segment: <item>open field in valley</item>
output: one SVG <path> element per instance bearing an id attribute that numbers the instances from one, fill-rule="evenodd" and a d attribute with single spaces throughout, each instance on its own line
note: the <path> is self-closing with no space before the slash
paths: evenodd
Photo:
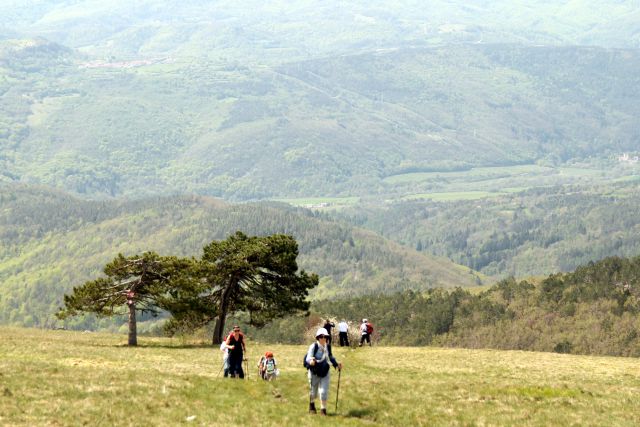
<path id="1" fill-rule="evenodd" d="M 221 362 L 220 352 L 207 344 L 176 339 L 140 337 L 138 349 L 125 347 L 126 335 L 10 328 L 2 327 L 0 333 L 0 424 L 5 426 L 62 425 L 228 425 L 238 423 L 245 425 L 541 425 L 600 425 L 631 426 L 640 424 L 640 360 L 627 358 L 591 357 L 532 352 L 425 348 L 379 347 L 351 349 L 335 348 L 335 355 L 346 367 L 341 375 L 338 411 L 335 410 L 337 375 L 333 372 L 328 420 L 307 414 L 307 383 L 301 361 L 305 348 L 301 346 L 267 345 L 248 341 L 250 375 L 246 381 L 225 380 L 219 373 Z M 255 365 L 260 354 L 268 349 L 274 351 L 282 373 L 277 382 L 267 383 L 257 379 Z"/>

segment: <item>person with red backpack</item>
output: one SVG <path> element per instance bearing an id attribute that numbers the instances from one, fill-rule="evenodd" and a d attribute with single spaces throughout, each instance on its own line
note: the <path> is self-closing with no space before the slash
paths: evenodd
<path id="1" fill-rule="evenodd" d="M 244 354 L 246 353 L 246 349 L 244 335 L 240 332 L 240 327 L 236 325 L 233 327 L 233 331 L 228 337 L 226 341 L 226 345 L 229 351 L 228 358 L 230 378 L 239 378 L 243 379 L 245 375 L 242 366 L 244 359 Z"/>
<path id="2" fill-rule="evenodd" d="M 362 319 L 362 324 L 360 325 L 361 339 L 359 344 L 360 348 L 364 343 L 366 341 L 371 347 L 371 336 L 373 332 L 373 325 L 365 318 L 366 319 Z"/>

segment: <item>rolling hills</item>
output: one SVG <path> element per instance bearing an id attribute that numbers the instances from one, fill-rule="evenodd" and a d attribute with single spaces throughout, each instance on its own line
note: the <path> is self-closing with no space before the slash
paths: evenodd
<path id="1" fill-rule="evenodd" d="M 617 50 L 588 47 L 542 47 L 472 44 L 397 49 L 291 62 L 272 66 L 199 59 L 195 61 L 176 58 L 94 62 L 79 52 L 45 40 L 0 42 L 0 85 L 4 144 L 0 148 L 3 180 L 47 185 L 90 198 L 194 193 L 239 200 L 291 197 L 350 196 L 402 197 L 408 193 L 387 178 L 404 173 L 461 171 L 474 167 L 542 164 L 557 167 L 569 161 L 593 159 L 605 164 L 624 152 L 637 153 L 639 78 L 640 53 L 636 50 Z"/>
<path id="2" fill-rule="evenodd" d="M 456 197 L 459 193 L 430 193 L 419 199 L 398 201 L 382 205 L 361 203 L 336 212 L 335 216 L 358 226 L 369 229 L 399 243 L 431 254 L 445 257 L 491 276 L 510 275 L 520 278 L 572 270 L 578 266 L 610 256 L 637 256 L 640 252 L 640 242 L 638 238 L 640 201 L 637 174 L 635 179 L 597 185 L 579 184 L 534 188 L 512 193 L 484 193 L 477 197 Z M 453 188 L 461 186 L 473 186 L 490 189 L 503 185 L 514 185 L 516 177 L 501 185 L 501 179 L 489 174 L 471 183 L 469 177 L 459 182 L 452 173 L 448 183 Z M 438 194 L 450 195 L 450 199 L 437 199 Z M 586 176 L 579 181 L 590 181 Z"/>
<path id="3" fill-rule="evenodd" d="M 207 197 L 179 196 L 129 201 L 85 201 L 44 188 L 0 185 L 0 279 L 3 291 L 0 300 L 0 323 L 46 326 L 56 324 L 53 315 L 60 306 L 62 295 L 85 281 L 100 276 L 102 267 L 119 253 L 127 255 L 152 250 L 164 255 L 199 256 L 203 246 L 214 240 L 223 239 L 237 230 L 256 235 L 283 233 L 293 235 L 300 245 L 299 267 L 320 275 L 320 286 L 312 292 L 314 297 L 322 297 L 386 293 L 406 289 L 426 289 L 432 287 L 475 286 L 485 277 L 443 258 L 431 257 L 384 239 L 371 232 L 325 218 L 305 209 L 292 208 L 282 204 L 231 204 Z"/>
<path id="4" fill-rule="evenodd" d="M 7 1 L 0 3 L 0 239 L 0 322 L 47 326 L 63 292 L 95 275 L 115 254 L 153 250 L 181 255 L 197 255 L 204 244 L 240 229 L 250 234 L 288 233 L 300 240 L 300 265 L 323 276 L 314 298 L 340 297 L 439 286 L 470 286 L 487 280 L 472 268 L 490 276 L 547 274 L 611 255 L 637 255 L 637 163 L 618 160 L 640 155 L 640 105 L 638 9 L 630 2 L 580 0 L 567 3 L 558 0 L 525 2 L 393 1 L 381 6 L 362 1 L 236 2 L 193 0 L 178 1 L 70 0 Z M 271 201 L 329 201 L 316 212 Z"/>

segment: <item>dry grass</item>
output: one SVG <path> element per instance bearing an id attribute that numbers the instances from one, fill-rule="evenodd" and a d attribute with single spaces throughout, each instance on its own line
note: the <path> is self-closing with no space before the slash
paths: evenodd
<path id="1" fill-rule="evenodd" d="M 336 357 L 346 365 L 341 377 L 339 410 L 334 413 L 337 375 L 333 374 L 328 419 L 306 415 L 307 395 L 305 372 L 300 363 L 305 347 L 249 343 L 249 381 L 235 381 L 218 377 L 221 363 L 220 353 L 205 345 L 160 338 L 141 338 L 139 348 L 124 347 L 126 336 L 106 334 L 0 328 L 0 425 L 92 425 L 228 425 L 232 424 L 285 426 L 290 425 L 559 425 L 640 425 L 640 405 L 636 398 L 640 390 L 640 363 L 637 359 L 577 356 L 511 351 L 376 347 L 355 349 L 335 349 Z M 281 378 L 273 383 L 257 381 L 254 368 L 258 356 L 267 349 L 274 351 L 282 371 Z"/>

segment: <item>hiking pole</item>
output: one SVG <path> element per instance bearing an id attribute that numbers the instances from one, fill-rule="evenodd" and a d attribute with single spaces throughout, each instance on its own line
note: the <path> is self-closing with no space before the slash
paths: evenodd
<path id="1" fill-rule="evenodd" d="M 223 360 L 223 362 L 219 371 L 217 375 L 215 376 L 218 377 L 219 377 L 221 372 L 222 372 L 223 369 L 226 361 Z"/>
<path id="2" fill-rule="evenodd" d="M 338 378 L 337 388 L 336 395 L 336 402 L 335 411 L 337 414 L 338 410 L 338 405 L 339 393 L 340 381 L 341 373 L 341 369 L 339 369 Z"/>

